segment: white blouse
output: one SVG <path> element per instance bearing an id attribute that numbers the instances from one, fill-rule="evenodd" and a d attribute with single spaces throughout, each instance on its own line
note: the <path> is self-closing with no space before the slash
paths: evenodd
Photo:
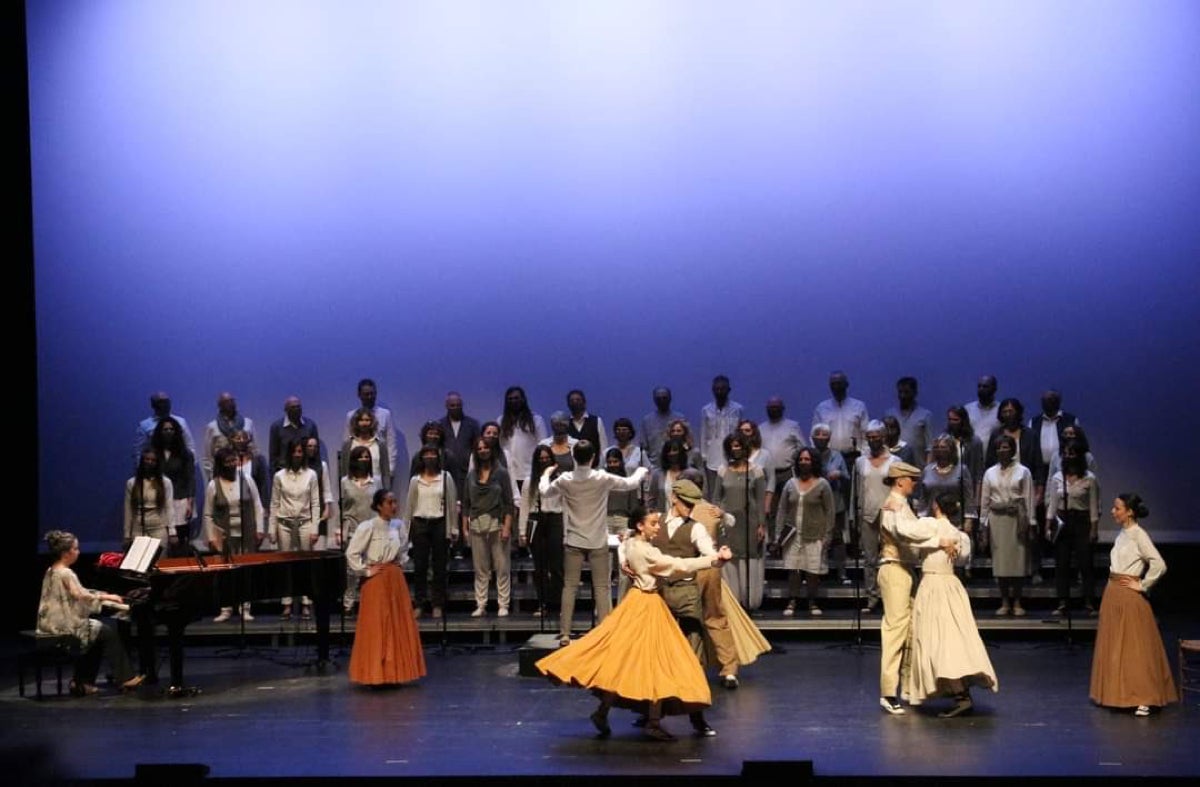
<path id="1" fill-rule="evenodd" d="M 624 560 L 637 575 L 632 584 L 644 591 L 653 591 L 657 586 L 658 578 L 669 578 L 686 574 L 714 566 L 714 558 L 710 556 L 703 556 L 692 558 L 678 558 L 667 555 L 642 538 L 635 537 L 627 539 L 622 543 Z"/>
<path id="2" fill-rule="evenodd" d="M 1118 532 L 1110 554 L 1110 573 L 1134 576 L 1141 576 L 1142 591 L 1146 591 L 1166 573 L 1166 565 L 1147 533 L 1140 525 L 1135 524 Z"/>
<path id="3" fill-rule="evenodd" d="M 406 558 L 409 544 L 407 523 L 400 519 L 385 521 L 376 516 L 358 525 L 353 534 L 345 554 L 348 567 L 351 573 L 358 576 L 366 576 L 368 565 L 390 563 L 402 564 Z"/>

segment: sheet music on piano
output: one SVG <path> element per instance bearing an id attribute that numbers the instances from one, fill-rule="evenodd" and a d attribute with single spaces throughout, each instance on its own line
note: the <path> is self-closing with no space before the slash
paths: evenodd
<path id="1" fill-rule="evenodd" d="M 126 571 L 141 575 L 146 574 L 150 569 L 159 555 L 162 545 L 161 539 L 148 536 L 140 536 L 135 538 L 127 552 L 119 568 L 122 571 Z"/>

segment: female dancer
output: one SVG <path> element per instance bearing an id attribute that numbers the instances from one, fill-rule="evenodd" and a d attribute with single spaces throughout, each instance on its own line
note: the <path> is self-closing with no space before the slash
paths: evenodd
<path id="1" fill-rule="evenodd" d="M 630 537 L 623 542 L 624 560 L 636 575 L 630 593 L 603 622 L 580 639 L 537 662 L 536 668 L 555 682 L 587 688 L 600 697 L 600 704 L 590 717 L 601 738 L 612 734 L 607 717 L 612 705 L 632 709 L 647 716 L 643 733 L 656 740 L 671 740 L 675 737 L 661 727 L 661 715 L 696 712 L 711 704 L 711 694 L 701 664 L 657 590 L 659 580 L 722 564 L 733 557 L 727 547 L 720 548 L 716 557 L 676 558 L 667 556 L 650 543 L 660 530 L 660 514 L 639 508 L 632 512 Z"/>
<path id="2" fill-rule="evenodd" d="M 954 572 L 954 563 L 963 564 L 970 559 L 971 539 L 951 522 L 961 514 L 958 490 L 948 490 L 936 496 L 931 504 L 931 512 L 937 523 L 939 541 L 958 539 L 957 553 L 953 558 L 943 548 L 923 549 L 922 576 L 911 610 L 912 643 L 905 692 L 910 703 L 918 706 L 931 697 L 950 696 L 956 699 L 954 707 L 939 714 L 943 718 L 951 718 L 971 711 L 974 705 L 969 692 L 972 685 L 999 691 L 996 675 L 979 634 L 965 590 Z"/>
<path id="3" fill-rule="evenodd" d="M 1090 682 L 1090 698 L 1098 705 L 1121 708 L 1133 707 L 1135 716 L 1148 716 L 1152 708 L 1160 707 L 1179 699 L 1153 612 L 1144 595 L 1165 573 L 1166 565 L 1146 532 L 1138 523 L 1150 513 L 1137 494 L 1124 493 L 1115 498 L 1111 513 L 1121 528 L 1111 550 L 1109 580 L 1102 598 Z"/>
<path id="4" fill-rule="evenodd" d="M 123 600 L 119 595 L 84 589 L 71 567 L 77 560 L 80 553 L 77 537 L 68 532 L 53 530 L 46 534 L 45 539 L 54 561 L 44 574 L 38 611 L 37 634 L 74 637 L 79 643 L 81 654 L 76 663 L 74 676 L 70 683 L 70 693 L 75 696 L 95 695 L 99 690 L 95 685 L 101 658 L 107 657 L 115 680 L 122 690 L 132 690 L 143 682 L 144 676 L 134 674 L 125 649 L 115 628 L 89 616 L 100 611 L 102 604 L 122 604 Z"/>
<path id="5" fill-rule="evenodd" d="M 404 561 L 408 546 L 408 531 L 403 520 L 396 519 L 399 508 L 394 493 L 380 488 L 373 497 L 372 508 L 378 515 L 356 527 L 346 552 L 347 563 L 351 571 L 360 578 L 360 612 L 348 671 L 350 680 L 359 684 L 377 686 L 410 682 L 425 675 L 426 671 L 422 647 L 409 592 L 400 564 Z"/>

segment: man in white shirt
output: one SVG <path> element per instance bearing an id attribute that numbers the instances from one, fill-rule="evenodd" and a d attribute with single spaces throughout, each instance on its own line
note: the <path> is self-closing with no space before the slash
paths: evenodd
<path id="1" fill-rule="evenodd" d="M 705 493 L 710 496 L 715 489 L 718 469 L 724 464 L 724 455 L 723 442 L 726 436 L 734 432 L 742 418 L 742 405 L 730 399 L 731 387 L 729 378 L 724 375 L 718 375 L 713 380 L 711 389 L 714 400 L 702 408 L 699 448 L 704 465 L 706 478 Z"/>
<path id="2" fill-rule="evenodd" d="M 967 412 L 974 435 L 979 438 L 984 446 L 988 446 L 992 435 L 999 427 L 999 405 L 996 399 L 998 384 L 995 375 L 982 375 L 977 382 L 977 400 L 968 403 L 964 406 Z"/>
<path id="3" fill-rule="evenodd" d="M 798 422 L 784 417 L 785 405 L 781 397 L 772 395 L 766 402 L 765 408 L 768 419 L 759 423 L 759 431 L 762 441 L 762 448 L 771 459 L 772 467 L 768 468 L 767 480 L 773 502 L 779 500 L 783 485 L 790 479 L 792 472 L 792 461 L 797 451 L 808 444 Z M 774 510 L 766 511 L 768 517 L 774 516 Z"/>
<path id="4" fill-rule="evenodd" d="M 865 439 L 866 426 L 870 419 L 865 403 L 847 395 L 849 385 L 847 374 L 843 371 L 838 370 L 831 373 L 828 385 L 833 396 L 817 404 L 814 411 L 811 425 L 826 424 L 830 427 L 830 448 L 842 453 L 848 464 L 853 462 L 852 452 L 859 451 Z"/>
<path id="5" fill-rule="evenodd" d="M 372 412 L 376 420 L 376 437 L 383 446 L 388 458 L 388 466 L 394 479 L 401 476 L 402 472 L 397 463 L 397 437 L 395 432 L 392 414 L 390 410 L 377 404 L 377 385 L 373 379 L 365 378 L 358 382 L 357 393 L 362 408 Z M 352 438 L 352 419 L 358 408 L 347 411 L 343 442 Z"/>
<path id="6" fill-rule="evenodd" d="M 611 612 L 611 568 L 609 554 L 607 522 L 607 504 L 609 492 L 637 490 L 648 472 L 647 468 L 639 467 L 627 478 L 595 469 L 592 463 L 597 450 L 589 440 L 579 440 L 572 449 L 576 468 L 551 479 L 554 468 L 549 466 L 537 483 L 543 497 L 556 490 L 561 497 L 564 510 L 564 537 L 563 584 L 559 630 L 560 644 L 569 644 L 576 593 L 585 556 L 590 566 L 597 625 Z"/>

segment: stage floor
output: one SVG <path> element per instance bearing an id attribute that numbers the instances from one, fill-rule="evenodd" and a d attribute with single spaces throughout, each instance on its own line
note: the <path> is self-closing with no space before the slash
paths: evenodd
<path id="1" fill-rule="evenodd" d="M 340 667 L 321 676 L 305 663 L 315 655 L 310 644 L 226 654 L 212 646 L 189 648 L 188 679 L 205 690 L 196 698 L 172 700 L 150 689 L 132 696 L 56 697 L 50 681 L 45 701 L 18 697 L 12 658 L 0 694 L 6 782 L 132 778 L 138 763 L 204 763 L 211 777 L 343 777 L 641 775 L 684 777 L 738 775 L 747 761 L 811 761 L 816 778 L 865 776 L 1112 777 L 1200 775 L 1200 701 L 1191 693 L 1188 707 L 1176 705 L 1145 719 L 1092 706 L 1087 697 L 1091 642 L 1068 646 L 1062 641 L 998 639 L 984 635 L 1001 684 L 999 694 L 976 692 L 976 712 L 949 721 L 934 717 L 938 706 L 892 718 L 877 708 L 878 650 L 835 639 L 773 640 L 778 650 L 743 670 L 741 688 L 731 691 L 714 686 L 714 705 L 708 715 L 718 737 L 694 739 L 684 717 L 665 720 L 679 741 L 651 743 L 631 726 L 632 713 L 612 711 L 613 738 L 597 741 L 587 717 L 595 705 L 589 694 L 518 675 L 518 644 L 426 648 L 429 676 L 414 685 L 382 691 L 350 687 L 343 668 L 349 654 L 335 654 Z M 1174 660 L 1174 630 L 1194 635 L 1196 620 L 1184 620 L 1163 632 Z"/>

